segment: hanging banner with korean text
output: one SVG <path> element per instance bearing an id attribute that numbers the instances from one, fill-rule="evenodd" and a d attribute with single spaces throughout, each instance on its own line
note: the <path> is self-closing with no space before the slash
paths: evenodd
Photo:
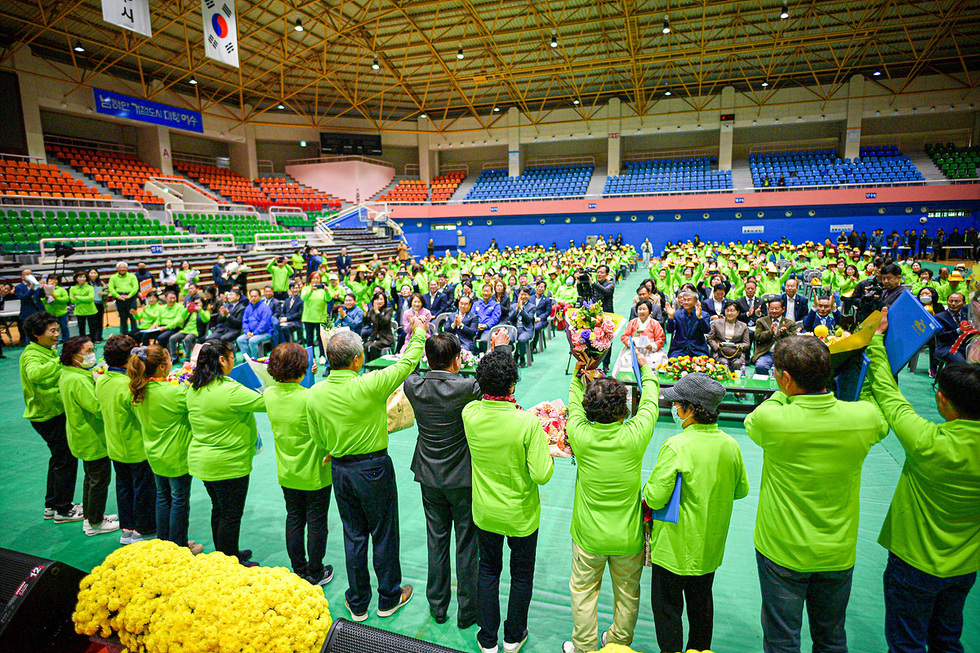
<path id="1" fill-rule="evenodd" d="M 205 52 L 207 57 L 228 65 L 238 68 L 239 64 L 236 11 L 234 0 L 202 0 L 202 14 L 205 42 Z"/>
<path id="2" fill-rule="evenodd" d="M 101 114 L 157 125 L 185 130 L 199 133 L 203 133 L 202 115 L 198 112 L 179 108 L 99 89 L 93 89 L 96 111 Z"/>
<path id="3" fill-rule="evenodd" d="M 148 0 L 102 0 L 102 8 L 104 21 L 140 34 L 147 37 L 152 37 L 150 12 Z"/>

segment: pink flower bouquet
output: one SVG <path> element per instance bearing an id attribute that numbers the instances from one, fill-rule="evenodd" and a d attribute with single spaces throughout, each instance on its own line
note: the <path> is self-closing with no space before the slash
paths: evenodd
<path id="1" fill-rule="evenodd" d="M 560 399 L 542 402 L 530 408 L 529 411 L 538 418 L 546 437 L 550 452 L 553 457 L 573 457 L 573 453 L 567 441 L 566 425 L 567 421 L 567 411 L 564 402 Z"/>
<path id="2" fill-rule="evenodd" d="M 622 321 L 622 316 L 604 312 L 600 303 L 584 302 L 581 308 L 570 308 L 566 310 L 565 316 L 567 324 L 566 331 L 572 354 L 576 359 L 583 362 L 587 371 L 586 376 L 590 379 L 598 378 L 599 374 L 596 370 L 600 362 L 612 345 L 615 333 Z"/>

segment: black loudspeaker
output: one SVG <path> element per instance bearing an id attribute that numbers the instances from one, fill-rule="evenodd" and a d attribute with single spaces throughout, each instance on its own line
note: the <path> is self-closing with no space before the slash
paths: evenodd
<path id="1" fill-rule="evenodd" d="M 0 653 L 73 653 L 86 651 L 90 644 L 89 638 L 76 633 L 71 619 L 77 600 L 80 582 L 85 575 L 83 571 L 62 563 L 0 548 Z"/>
<path id="2" fill-rule="evenodd" d="M 372 653 L 463 653 L 456 649 L 452 649 L 402 635 L 393 633 L 343 619 L 337 619 L 333 623 L 320 653 L 364 653 L 368 651 Z"/>

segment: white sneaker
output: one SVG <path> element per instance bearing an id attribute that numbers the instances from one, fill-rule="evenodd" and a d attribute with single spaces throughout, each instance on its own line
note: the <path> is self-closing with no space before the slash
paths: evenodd
<path id="1" fill-rule="evenodd" d="M 63 514 L 56 512 L 53 517 L 54 523 L 58 524 L 63 523 L 82 521 L 84 520 L 83 508 L 82 504 L 73 504 L 71 509 L 67 514 Z"/>
<path id="2" fill-rule="evenodd" d="M 602 633 L 600 637 L 600 648 L 604 648 L 607 646 L 608 634 L 608 630 Z"/>
<path id="3" fill-rule="evenodd" d="M 499 648 L 496 644 L 491 648 L 487 648 L 483 647 L 480 643 L 478 637 L 477 640 L 478 647 L 481 653 L 498 653 Z M 477 633 L 479 633 L 479 628 Z"/>
<path id="4" fill-rule="evenodd" d="M 128 529 L 122 529 L 120 540 L 120 545 L 127 545 L 132 543 L 132 537 L 133 531 Z"/>
<path id="5" fill-rule="evenodd" d="M 55 514 L 55 509 L 46 507 L 44 510 L 44 519 L 47 520 L 51 520 L 54 518 Z"/>
<path id="6" fill-rule="evenodd" d="M 527 641 L 529 636 L 529 633 L 527 629 L 525 629 L 522 640 L 516 643 L 510 643 L 505 640 L 503 643 L 503 651 L 506 653 L 518 653 Z"/>
<path id="7" fill-rule="evenodd" d="M 119 523 L 117 519 L 110 519 L 110 515 L 106 515 L 100 524 L 92 525 L 86 521 L 82 531 L 88 536 L 93 536 L 105 533 L 109 533 L 119 530 Z"/>

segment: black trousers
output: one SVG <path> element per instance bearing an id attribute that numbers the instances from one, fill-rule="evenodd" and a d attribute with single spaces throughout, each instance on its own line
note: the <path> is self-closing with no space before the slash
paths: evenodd
<path id="1" fill-rule="evenodd" d="M 399 555 L 400 541 L 398 514 L 397 489 L 392 461 L 386 453 L 377 457 L 350 462 L 335 457 L 332 464 L 333 484 L 338 509 L 343 525 L 346 566 L 349 585 L 345 598 L 355 614 L 366 613 L 372 595 L 367 559 L 368 543 L 371 539 L 373 566 L 378 579 L 379 609 L 388 610 L 401 601 L 401 572 Z"/>
<path id="2" fill-rule="evenodd" d="M 82 461 L 85 473 L 83 487 L 83 511 L 84 517 L 93 527 L 101 524 L 104 518 L 112 467 L 110 459 L 106 456 L 100 459 L 89 461 Z"/>
<path id="3" fill-rule="evenodd" d="M 203 481 L 212 502 L 211 523 L 212 533 L 215 549 L 231 556 L 239 556 L 239 541 L 242 517 L 249 484 L 249 476 L 217 481 Z"/>
<path id="4" fill-rule="evenodd" d="M 76 318 L 80 336 L 89 335 L 94 342 L 96 334 L 101 334 L 101 317 L 97 314 L 92 314 L 94 315 L 80 316 L 76 315 Z"/>
<path id="5" fill-rule="evenodd" d="M 96 342 L 102 342 L 103 338 L 103 332 L 105 309 L 104 303 L 96 303 L 96 308 L 97 312 L 96 314 L 97 318 L 96 322 L 97 330 L 93 331 L 91 337 Z"/>
<path id="6" fill-rule="evenodd" d="M 320 355 L 325 357 L 325 351 L 323 342 L 320 336 L 320 323 L 316 323 L 302 322 L 305 332 L 306 342 L 306 346 L 315 349 L 319 348 Z"/>
<path id="7" fill-rule="evenodd" d="M 493 649 L 496 645 L 500 621 L 499 586 L 503 560 L 503 545 L 505 536 L 477 528 L 480 553 L 478 595 L 478 623 L 480 627 L 477 638 L 482 647 Z M 506 537 L 510 552 L 510 563 L 511 583 L 508 604 L 507 618 L 504 624 L 504 643 L 520 643 L 527 626 L 527 616 L 532 594 L 538 530 L 525 537 Z"/>
<path id="8" fill-rule="evenodd" d="M 318 490 L 299 490 L 282 487 L 287 512 L 285 528 L 286 547 L 293 571 L 298 575 L 319 581 L 323 574 L 323 564 L 328 534 L 328 513 L 332 490 L 332 484 Z"/>
<path id="9" fill-rule="evenodd" d="M 120 334 L 126 334 L 130 331 L 138 331 L 137 320 L 133 312 L 136 307 L 136 300 L 133 296 L 124 300 L 116 299 L 116 308 L 120 325 Z"/>
<path id="10" fill-rule="evenodd" d="M 67 441 L 66 428 L 66 417 L 64 413 L 45 421 L 31 422 L 32 426 L 47 444 L 50 454 L 48 465 L 46 486 L 45 507 L 54 509 L 58 513 L 67 514 L 72 505 L 78 470 L 78 460 L 71 452 Z"/>
<path id="11" fill-rule="evenodd" d="M 654 564 L 652 568 L 652 604 L 658 645 L 662 653 L 681 651 L 693 649 L 699 651 L 710 649 L 713 629 L 713 601 L 712 588 L 714 573 L 697 576 L 678 575 L 664 568 Z M 687 647 L 683 646 L 682 614 L 686 603 L 689 629 Z"/>
<path id="12" fill-rule="evenodd" d="M 441 616 L 447 613 L 451 597 L 450 539 L 454 528 L 456 537 L 456 550 L 458 621 L 462 623 L 472 623 L 476 619 L 478 564 L 478 543 L 472 517 L 472 487 L 465 487 L 444 489 L 421 485 L 421 493 L 426 522 L 428 561 L 428 573 L 426 594 L 432 614 Z"/>

